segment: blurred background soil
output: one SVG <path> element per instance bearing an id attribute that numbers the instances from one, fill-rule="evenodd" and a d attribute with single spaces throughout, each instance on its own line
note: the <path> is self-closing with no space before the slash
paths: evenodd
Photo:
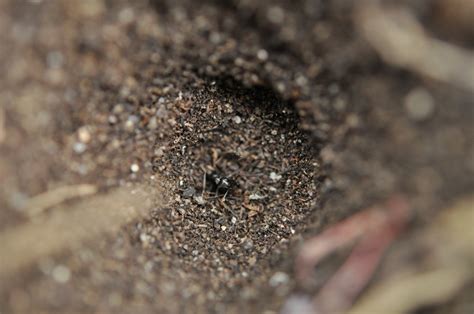
<path id="1" fill-rule="evenodd" d="M 115 187 L 136 184 L 146 185 L 155 200 L 144 217 L 136 217 L 132 223 L 110 219 L 121 228 L 40 258 L 11 274 L 0 273 L 0 313 L 102 312 L 109 313 L 248 312 L 252 313 L 301 312 L 287 301 L 294 296 L 314 296 L 347 255 L 344 250 L 330 257 L 314 271 L 312 284 L 303 286 L 294 276 L 294 260 L 303 242 L 337 222 L 396 194 L 409 201 L 412 217 L 407 227 L 385 256 L 368 289 L 394 274 L 427 269 L 441 259 L 438 250 L 451 247 L 440 266 L 461 260 L 472 266 L 474 251 L 462 242 L 470 239 L 471 215 L 459 215 L 452 235 L 436 237 L 443 228 L 443 214 L 474 191 L 474 23 L 474 5 L 469 1 L 456 0 L 418 1 L 241 1 L 141 0 L 25 1 L 1 0 L 0 13 L 0 232 L 4 235 L 35 219 L 28 210 L 34 196 L 66 186 L 88 184 L 113 207 Z M 473 313 L 473 269 L 464 273 L 456 293 L 410 307 L 404 312 L 427 313 Z M 232 187 L 225 196 L 216 192 L 205 175 L 215 171 L 232 179 Z M 8 251 L 0 251 L 3 264 L 12 259 Z M 467 212 L 474 210 L 472 201 L 466 202 Z M 64 196 L 67 206 L 77 201 Z M 65 214 L 65 225 L 75 227 Z M 87 198 L 88 191 L 75 198 Z M 56 210 L 47 208 L 43 216 Z"/>

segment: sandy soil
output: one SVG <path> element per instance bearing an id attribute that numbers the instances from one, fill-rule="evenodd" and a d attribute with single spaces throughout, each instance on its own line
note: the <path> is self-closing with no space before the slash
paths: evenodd
<path id="1" fill-rule="evenodd" d="M 451 239 L 450 260 L 436 256 L 436 246 L 423 238 L 438 239 L 434 222 L 456 202 L 474 191 L 474 174 L 473 27 L 468 14 L 474 7 L 451 0 L 389 3 L 382 8 L 373 1 L 199 1 L 17 1 L 0 1 L 0 186 L 1 313 L 53 312 L 90 313 L 186 313 L 190 312 L 233 313 L 297 313 L 299 308 L 288 300 L 315 295 L 348 255 L 347 248 L 329 257 L 314 273 L 310 285 L 302 285 L 294 275 L 295 258 L 303 242 L 339 221 L 397 194 L 409 203 L 412 218 L 382 262 L 368 288 L 408 269 L 427 270 L 432 261 L 442 260 L 450 271 L 455 260 L 472 263 L 474 254 L 461 240 L 471 238 L 459 229 Z M 409 313 L 472 313 L 473 271 L 465 271 L 461 280 L 449 273 L 460 289 L 411 306 Z M 211 174 L 230 180 L 229 188 L 221 188 Z M 139 188 L 146 196 L 126 197 L 130 190 Z M 79 184 L 91 186 L 83 193 L 75 187 Z"/>

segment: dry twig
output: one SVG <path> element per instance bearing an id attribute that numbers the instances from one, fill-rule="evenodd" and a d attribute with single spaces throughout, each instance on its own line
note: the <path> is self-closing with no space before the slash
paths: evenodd
<path id="1" fill-rule="evenodd" d="M 52 190 L 46 192 L 36 196 L 30 199 L 26 205 L 25 208 L 26 213 L 30 216 L 35 216 L 43 212 L 47 209 L 60 204 L 68 200 L 83 196 L 86 196 L 94 194 L 97 192 L 97 187 L 93 185 L 87 184 L 81 184 L 79 185 L 65 186 Z"/>
<path id="2" fill-rule="evenodd" d="M 84 241 L 98 236 L 102 234 L 116 231 L 124 224 L 146 213 L 151 206 L 151 198 L 153 194 L 149 193 L 143 186 L 137 186 L 133 188 L 125 187 L 116 189 L 102 195 L 93 196 L 77 202 L 66 208 L 61 208 L 48 215 L 43 215 L 32 221 L 5 231 L 0 234 L 0 251 L 2 256 L 1 260 L 0 277 L 8 275 L 17 271 L 42 257 L 56 253 L 66 248 L 74 248 Z"/>
<path id="3" fill-rule="evenodd" d="M 463 88 L 474 93 L 474 56 L 472 52 L 449 43 L 431 37 L 423 27 L 407 9 L 399 8 L 385 9 L 375 1 L 362 1 L 356 13 L 356 24 L 365 38 L 387 63 L 405 68 L 426 77 Z"/>

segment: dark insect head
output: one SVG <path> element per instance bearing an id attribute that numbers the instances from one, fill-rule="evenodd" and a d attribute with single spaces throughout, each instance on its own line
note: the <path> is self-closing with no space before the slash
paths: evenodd
<path id="1" fill-rule="evenodd" d="M 209 183 L 211 187 L 211 189 L 217 193 L 218 194 L 224 194 L 228 193 L 231 188 L 233 187 L 233 180 L 214 171 L 206 175 L 206 179 Z"/>

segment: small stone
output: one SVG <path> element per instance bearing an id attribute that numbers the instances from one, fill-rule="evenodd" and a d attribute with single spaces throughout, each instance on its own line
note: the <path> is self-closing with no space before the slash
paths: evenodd
<path id="1" fill-rule="evenodd" d="M 130 8 L 123 8 L 119 13 L 119 21 L 124 24 L 127 24 L 132 22 L 135 17 L 134 11 Z"/>
<path id="2" fill-rule="evenodd" d="M 260 200 L 265 198 L 266 197 L 259 194 L 255 193 L 249 195 L 249 200 Z"/>
<path id="3" fill-rule="evenodd" d="M 273 6 L 272 8 L 271 6 L 267 12 L 267 17 L 272 23 L 277 24 L 281 24 L 283 21 L 285 17 L 285 14 L 282 8 L 277 6 Z"/>
<path id="4" fill-rule="evenodd" d="M 261 61 L 266 61 L 268 58 L 268 52 L 266 50 L 262 49 L 260 49 L 257 53 L 257 58 Z"/>
<path id="5" fill-rule="evenodd" d="M 140 169 L 139 165 L 135 163 L 130 166 L 130 170 L 134 173 L 138 172 Z"/>
<path id="6" fill-rule="evenodd" d="M 255 264 L 257 260 L 255 256 L 253 256 L 248 259 L 248 264 L 251 266 L 255 265 Z"/>
<path id="7" fill-rule="evenodd" d="M 221 230 L 224 231 L 228 228 L 225 226 L 221 226 Z"/>
<path id="8" fill-rule="evenodd" d="M 122 113 L 124 110 L 124 106 L 122 104 L 118 104 L 116 105 L 115 105 L 113 109 L 113 113 L 118 114 Z"/>
<path id="9" fill-rule="evenodd" d="M 204 205 L 206 202 L 202 196 L 200 195 L 198 196 L 194 196 L 194 199 L 196 203 L 200 205 Z"/>
<path id="10" fill-rule="evenodd" d="M 281 175 L 274 173 L 276 172 L 271 172 L 270 175 L 270 179 L 275 182 L 280 180 L 282 177 Z"/>
<path id="11" fill-rule="evenodd" d="M 156 115 L 158 117 L 164 119 L 168 118 L 169 114 L 168 111 L 165 106 L 162 106 L 157 110 Z M 164 103 L 164 98 L 163 101 Z"/>
<path id="12" fill-rule="evenodd" d="M 85 152 L 85 151 L 87 147 L 84 143 L 80 142 L 77 142 L 73 145 L 73 149 L 75 153 L 80 154 L 84 152 Z"/>
<path id="13" fill-rule="evenodd" d="M 249 250 L 253 249 L 254 245 L 252 240 L 248 239 L 249 240 L 246 240 L 243 244 L 244 249 L 248 251 L 251 251 Z"/>
<path id="14" fill-rule="evenodd" d="M 135 127 L 136 124 L 138 123 L 139 119 L 138 117 L 134 115 L 130 115 L 125 123 L 125 129 L 128 131 L 133 131 Z"/>
<path id="15" fill-rule="evenodd" d="M 163 147 L 158 147 L 158 148 L 154 150 L 154 155 L 158 157 L 160 157 L 164 155 L 165 147 L 161 146 Z"/>
<path id="16" fill-rule="evenodd" d="M 242 121 L 241 117 L 239 116 L 234 116 L 232 119 L 236 124 L 240 124 Z"/>
<path id="17" fill-rule="evenodd" d="M 128 118 L 128 120 L 135 124 L 139 122 L 139 117 L 135 115 L 130 115 Z"/>
<path id="18" fill-rule="evenodd" d="M 274 287 L 287 283 L 289 279 L 289 277 L 286 273 L 282 272 L 277 272 L 270 278 L 269 282 L 270 286 Z"/>
<path id="19" fill-rule="evenodd" d="M 111 124 L 116 124 L 118 122 L 118 118 L 114 115 L 110 115 L 108 118 L 108 122 Z"/>
<path id="20" fill-rule="evenodd" d="M 300 295 L 293 295 L 288 298 L 285 302 L 280 312 L 280 313 L 285 314 L 299 313 L 300 314 L 308 314 L 315 313 L 317 312 L 314 305 L 313 306 L 313 302 L 309 297 Z"/>
<path id="21" fill-rule="evenodd" d="M 295 81 L 298 86 L 303 86 L 307 85 L 308 80 L 307 79 L 306 77 L 302 75 L 298 75 L 298 76 Z"/>
<path id="22" fill-rule="evenodd" d="M 190 198 L 194 196 L 196 192 L 195 188 L 193 187 L 190 187 L 186 188 L 183 192 L 183 197 L 186 198 Z"/>
<path id="23" fill-rule="evenodd" d="M 149 235 L 145 233 L 141 233 L 139 237 L 141 242 L 145 245 L 148 245 L 150 241 L 150 237 Z"/>
<path id="24" fill-rule="evenodd" d="M 433 98 L 427 90 L 423 88 L 416 88 L 409 92 L 409 93 L 405 98 L 404 104 L 406 112 L 412 120 L 419 121 L 425 120 L 431 116 L 433 112 L 435 107 Z"/>
<path id="25" fill-rule="evenodd" d="M 58 265 L 53 269 L 52 274 L 53 279 L 59 283 L 65 283 L 68 281 L 69 281 L 71 274 L 70 269 L 63 265 Z"/>
<path id="26" fill-rule="evenodd" d="M 149 121 L 147 126 L 149 130 L 154 130 L 156 129 L 158 125 L 156 117 L 152 117 Z"/>
<path id="27" fill-rule="evenodd" d="M 78 129 L 78 137 L 79 141 L 83 143 L 87 143 L 90 142 L 91 138 L 91 134 L 88 128 L 89 127 L 84 126 Z"/>

